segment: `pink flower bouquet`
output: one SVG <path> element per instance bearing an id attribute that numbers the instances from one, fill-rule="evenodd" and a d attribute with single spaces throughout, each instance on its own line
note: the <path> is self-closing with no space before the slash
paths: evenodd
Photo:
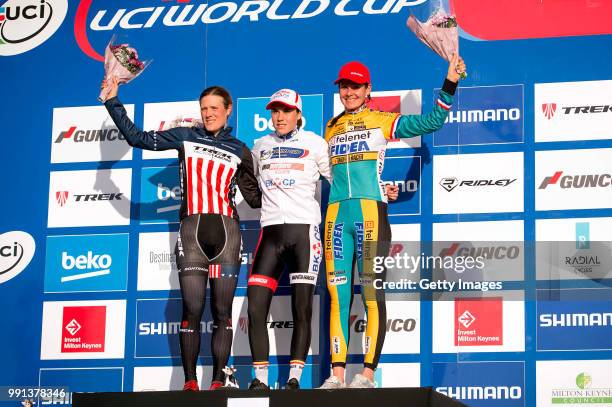
<path id="1" fill-rule="evenodd" d="M 406 23 L 409 29 L 415 34 L 417 38 L 440 56 L 449 62 L 452 58 L 453 54 L 458 54 L 459 50 L 458 31 L 456 19 L 454 15 L 450 15 L 441 8 L 437 8 L 431 15 L 425 23 L 419 21 L 415 16 L 411 14 Z M 465 79 L 468 75 L 463 71 L 460 78 Z"/>
<path id="2" fill-rule="evenodd" d="M 114 44 L 115 37 L 113 37 L 106 48 L 105 53 L 105 59 L 104 63 L 105 73 L 104 79 L 107 80 L 113 76 L 117 77 L 120 84 L 129 82 L 140 74 L 148 65 L 151 61 L 141 61 L 136 50 L 128 44 Z M 110 91 L 110 87 L 106 86 L 101 92 L 98 98 L 102 103 L 106 100 Z"/>

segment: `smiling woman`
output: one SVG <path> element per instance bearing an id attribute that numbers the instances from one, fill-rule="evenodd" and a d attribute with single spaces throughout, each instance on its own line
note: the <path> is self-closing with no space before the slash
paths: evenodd
<path id="1" fill-rule="evenodd" d="M 109 97 L 104 103 L 116 125 L 131 146 L 156 151 L 174 149 L 178 151 L 181 192 L 180 225 L 175 252 L 182 298 L 183 311 L 179 334 L 181 354 L 185 377 L 184 390 L 194 391 L 199 389 L 196 373 L 196 364 L 200 350 L 201 324 L 208 280 L 211 287 L 211 308 L 213 319 L 211 346 L 213 357 L 213 374 L 211 389 L 227 386 L 235 387 L 231 369 L 226 369 L 232 344 L 232 305 L 241 263 L 241 240 L 238 216 L 234 200 L 236 184 L 251 207 L 261 207 L 261 195 L 254 174 L 251 152 L 244 144 L 231 135 L 232 128 L 227 126 L 227 121 L 232 111 L 232 100 L 228 91 L 220 86 L 209 87 L 201 93 L 199 100 L 203 129 L 198 127 L 178 127 L 163 131 L 140 131 L 131 121 L 117 96 L 118 82 L 117 77 L 111 77 L 110 82 L 104 81 L 102 85 Z"/>

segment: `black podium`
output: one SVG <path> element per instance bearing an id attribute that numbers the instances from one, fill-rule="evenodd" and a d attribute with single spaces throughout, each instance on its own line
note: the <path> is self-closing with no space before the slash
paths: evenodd
<path id="1" fill-rule="evenodd" d="M 73 407 L 114 407 L 119 406 L 142 407 L 196 406 L 217 407 L 309 407 L 343 406 L 358 407 L 393 407 L 397 406 L 424 407 L 446 407 L 463 406 L 465 405 L 438 393 L 429 388 L 383 388 L 379 389 L 305 390 L 278 390 L 266 391 L 226 390 L 191 392 L 174 391 L 162 392 L 108 393 L 74 393 L 73 398 Z"/>

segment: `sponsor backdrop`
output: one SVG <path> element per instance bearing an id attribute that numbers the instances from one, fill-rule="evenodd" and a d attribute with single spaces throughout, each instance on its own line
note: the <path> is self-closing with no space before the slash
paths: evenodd
<path id="1" fill-rule="evenodd" d="M 612 166 L 611 2 L 574 0 L 547 2 L 506 0 L 488 3 L 474 0 L 351 0 L 248 1 L 158 0 L 1 0 L 0 5 L 0 67 L 4 73 L 0 191 L 0 285 L 3 362 L 0 371 L 0 386 L 68 386 L 70 393 L 51 404 L 70 405 L 72 391 L 120 391 L 178 389 L 182 383 L 177 336 L 180 305 L 174 253 L 180 198 L 176 153 L 149 153 L 129 147 L 96 99 L 103 71 L 101 54 L 113 34 L 137 47 L 142 58 L 155 60 L 140 77 L 120 89 L 121 99 L 137 125 L 148 130 L 164 129 L 176 121 L 188 122 L 199 117 L 197 98 L 203 88 L 217 83 L 227 87 L 235 98 L 231 120 L 235 134 L 249 145 L 271 129 L 265 99 L 280 87 L 294 88 L 304 95 L 305 128 L 322 134 L 327 120 L 342 109 L 333 82 L 341 64 L 357 58 L 370 67 L 373 80 L 372 107 L 409 114 L 430 111 L 448 65 L 419 42 L 404 26 L 410 12 L 424 20 L 439 3 L 456 13 L 461 30 L 461 52 L 468 65 L 468 78 L 462 82 L 445 127 L 433 135 L 389 143 L 383 179 L 400 188 L 399 199 L 388 208 L 396 242 L 440 241 L 440 251 L 451 254 L 486 249 L 512 264 L 486 277 L 472 277 L 473 282 L 502 281 L 511 285 L 513 295 L 479 291 L 433 303 L 430 295 L 389 294 L 387 337 L 376 378 L 379 386 L 429 386 L 474 406 L 612 405 L 612 297 L 611 280 Z M 245 211 L 243 218 L 243 265 L 234 306 L 234 364 L 243 387 L 250 377 L 245 294 L 246 277 L 258 236 L 258 211 Z M 282 383 L 288 372 L 291 319 L 287 278 L 282 281 L 270 315 L 271 383 Z M 303 386 L 316 386 L 329 374 L 328 301 L 325 285 L 320 282 L 315 299 L 313 335 Z M 365 344 L 363 304 L 357 299 L 351 312 L 350 373 L 358 369 Z M 204 340 L 200 360 L 204 388 L 210 379 L 210 307 L 201 321 Z M 529 249 L 523 242 L 560 241 L 567 243 Z M 410 251 L 404 243 L 391 246 L 396 254 Z M 329 188 L 324 182 L 321 194 L 324 210 Z"/>

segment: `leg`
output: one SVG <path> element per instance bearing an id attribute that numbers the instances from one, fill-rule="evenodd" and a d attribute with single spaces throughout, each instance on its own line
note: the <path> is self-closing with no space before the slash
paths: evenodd
<path id="1" fill-rule="evenodd" d="M 350 214 L 346 213 L 349 209 L 347 200 L 329 205 L 325 223 L 325 254 L 327 274 L 327 285 L 330 296 L 330 342 L 332 357 L 333 374 L 340 382 L 344 382 L 344 372 L 350 331 L 349 322 L 349 317 L 353 291 L 352 280 L 352 274 L 354 243 L 352 235 L 352 226 L 347 222 Z"/>
<path id="2" fill-rule="evenodd" d="M 205 301 L 207 278 L 207 271 L 205 267 L 206 259 L 201 253 L 196 236 L 197 215 L 186 218 L 182 221 L 175 251 L 179 273 L 179 281 L 181 290 L 183 311 L 181 327 L 179 333 L 179 338 L 182 362 L 185 376 L 185 382 L 196 380 L 196 368 L 200 347 L 200 327 Z"/>
<path id="3" fill-rule="evenodd" d="M 269 342 L 267 324 L 267 319 L 271 303 L 278 281 L 283 270 L 283 265 L 280 259 L 282 251 L 282 229 L 284 225 L 273 225 L 262 228 L 260 239 L 255 255 L 247 290 L 248 301 L 249 335 L 249 341 L 256 378 L 262 383 L 267 385 L 267 380 L 269 352 Z"/>
<path id="4" fill-rule="evenodd" d="M 371 200 L 361 200 L 361 204 L 363 219 L 363 243 L 362 258 L 357 260 L 360 273 L 363 277 L 362 296 L 367 315 L 366 344 L 363 375 L 372 380 L 383 346 L 386 333 L 386 313 L 385 296 L 383 290 L 375 289 L 373 283 L 375 279 L 385 279 L 385 272 L 376 275 L 373 270 L 374 257 L 388 255 L 391 233 L 386 210 L 386 204 Z"/>

